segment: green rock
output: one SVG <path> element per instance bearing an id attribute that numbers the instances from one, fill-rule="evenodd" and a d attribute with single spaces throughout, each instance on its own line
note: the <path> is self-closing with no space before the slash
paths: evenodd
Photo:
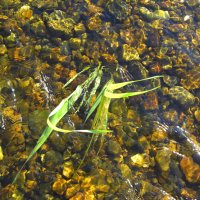
<path id="1" fill-rule="evenodd" d="M 40 21 L 35 22 L 31 24 L 31 29 L 35 35 L 40 36 L 45 36 L 46 34 L 46 27 L 43 21 L 40 20 Z"/>
<path id="2" fill-rule="evenodd" d="M 166 148 L 164 149 L 162 149 L 157 151 L 155 159 L 161 170 L 165 172 L 169 170 L 170 165 L 171 151 Z"/>
<path id="3" fill-rule="evenodd" d="M 109 154 L 116 155 L 120 154 L 122 150 L 119 143 L 115 141 L 111 140 L 109 140 L 108 145 L 108 146 L 107 150 Z"/>
<path id="4" fill-rule="evenodd" d="M 12 33 L 4 39 L 6 46 L 11 48 L 16 46 L 17 40 L 16 39 L 16 35 L 13 33 Z"/>
<path id="5" fill-rule="evenodd" d="M 126 44 L 124 44 L 122 50 L 122 58 L 126 61 L 136 60 L 140 60 L 139 54 L 135 48 L 130 46 Z"/>
<path id="6" fill-rule="evenodd" d="M 7 53 L 7 49 L 5 45 L 3 44 L 1 45 L 0 46 L 0 55 L 3 55 Z"/>
<path id="7" fill-rule="evenodd" d="M 116 99 L 118 100 L 113 100 L 111 103 L 111 113 L 113 113 L 119 117 L 122 118 L 120 117 L 125 117 L 127 114 L 127 107 L 124 99 Z"/>
<path id="8" fill-rule="evenodd" d="M 49 114 L 49 111 L 47 110 L 37 110 L 33 111 L 33 112 L 29 114 L 29 124 L 30 130 L 31 130 L 33 134 L 31 135 L 35 138 L 38 138 L 41 134 L 46 126 L 46 121 Z"/>
<path id="9" fill-rule="evenodd" d="M 75 25 L 75 21 L 71 18 L 66 17 L 66 16 L 65 12 L 59 10 L 55 10 L 54 12 L 49 15 L 47 14 L 43 17 L 45 17 L 47 21 L 47 25 L 50 31 L 57 36 L 62 36 L 71 37 L 73 33 L 73 30 Z"/>
<path id="10" fill-rule="evenodd" d="M 3 160 L 4 155 L 3 157 L 3 151 L 1 145 L 0 147 L 0 160 Z"/>

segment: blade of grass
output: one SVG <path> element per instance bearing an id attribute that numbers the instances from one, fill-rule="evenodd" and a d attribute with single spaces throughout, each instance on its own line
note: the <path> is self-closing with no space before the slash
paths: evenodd
<path id="1" fill-rule="evenodd" d="M 74 80 L 81 74 L 91 68 L 89 67 L 91 66 L 86 66 L 88 67 L 85 67 L 82 71 L 78 73 L 67 82 L 63 87 L 63 88 L 66 87 Z"/>
<path id="2" fill-rule="evenodd" d="M 106 91 L 105 92 L 105 96 L 109 98 L 122 98 L 126 97 L 135 96 L 139 95 L 144 94 L 157 89 L 161 87 L 160 86 L 156 86 L 158 87 L 155 87 L 151 89 L 137 92 L 133 92 L 121 93 L 114 93 Z"/>
<path id="3" fill-rule="evenodd" d="M 141 82 L 149 80 L 156 79 L 163 77 L 164 76 L 159 75 L 161 76 L 155 76 L 143 79 L 131 81 L 119 83 L 114 83 L 109 85 L 108 90 L 115 90 L 123 87 L 130 84 L 134 83 Z"/>

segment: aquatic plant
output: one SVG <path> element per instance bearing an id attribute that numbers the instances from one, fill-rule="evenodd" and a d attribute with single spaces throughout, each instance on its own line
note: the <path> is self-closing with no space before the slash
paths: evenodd
<path id="1" fill-rule="evenodd" d="M 111 76 L 110 80 L 105 84 L 96 98 L 95 102 L 91 106 L 84 121 L 86 122 L 96 110 L 92 125 L 90 130 L 68 130 L 57 127 L 58 122 L 74 107 L 76 102 L 81 99 L 79 106 L 76 111 L 77 113 L 82 106 L 90 105 L 92 97 L 96 94 L 100 86 L 101 81 L 103 74 L 103 68 L 100 63 L 84 82 L 76 87 L 76 88 L 67 98 L 63 99 L 60 103 L 49 115 L 47 119 L 47 126 L 43 132 L 38 140 L 36 145 L 33 149 L 12 182 L 15 183 L 20 173 L 26 164 L 35 154 L 45 142 L 53 131 L 65 133 L 75 133 L 79 132 L 84 133 L 88 133 L 92 134 L 92 136 L 84 155 L 78 167 L 78 170 L 83 162 L 90 148 L 92 143 L 96 141 L 101 134 L 101 138 L 100 147 L 101 147 L 103 143 L 104 135 L 108 132 L 112 132 L 112 130 L 107 130 L 108 113 L 111 100 L 118 98 L 124 98 L 139 95 L 158 89 L 160 85 L 156 86 L 151 89 L 146 90 L 142 91 L 131 92 L 119 93 L 114 93 L 115 90 L 120 89 L 131 84 L 148 80 L 157 79 L 163 76 L 156 76 L 139 80 L 130 81 L 119 83 L 115 83 L 113 77 Z M 78 73 L 65 84 L 63 88 L 68 86 L 74 79 L 82 73 L 91 68 L 86 66 L 82 71 Z"/>

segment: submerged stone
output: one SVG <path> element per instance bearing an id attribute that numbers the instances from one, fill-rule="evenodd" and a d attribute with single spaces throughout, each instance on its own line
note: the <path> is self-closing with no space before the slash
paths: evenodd
<path id="1" fill-rule="evenodd" d="M 60 195 L 63 195 L 65 193 L 67 186 L 67 181 L 66 180 L 62 178 L 58 178 L 53 184 L 52 189 L 53 191 Z"/>
<path id="2" fill-rule="evenodd" d="M 170 150 L 168 149 L 161 149 L 163 150 L 159 150 L 156 152 L 156 156 L 155 159 L 158 164 L 160 168 L 163 172 L 169 171 L 170 164 L 171 154 L 172 154 Z"/>
<path id="3" fill-rule="evenodd" d="M 1 145 L 0 147 L 0 161 L 3 160 L 4 155 L 3 157 L 3 151 Z"/>
<path id="4" fill-rule="evenodd" d="M 133 156 L 131 156 L 131 162 L 132 160 L 131 164 L 134 166 L 138 167 L 142 167 L 146 168 L 149 167 L 150 163 L 149 157 L 148 154 L 137 154 Z"/>
<path id="5" fill-rule="evenodd" d="M 194 105 L 195 101 L 195 96 L 187 90 L 180 86 L 176 86 L 172 87 L 169 91 L 169 96 L 173 99 L 175 100 L 183 106 L 189 106 Z"/>
<path id="6" fill-rule="evenodd" d="M 135 48 L 131 46 L 127 45 L 129 44 L 124 44 L 122 48 L 122 58 L 126 61 L 136 60 L 140 60 L 139 54 Z"/>
<path id="7" fill-rule="evenodd" d="M 51 32 L 55 34 L 56 36 L 60 36 L 71 37 L 73 33 L 73 28 L 74 30 L 75 23 L 74 19 L 67 17 L 66 18 L 66 13 L 60 10 L 55 10 L 55 11 L 50 14 L 51 15 L 45 16 L 45 17 L 47 21 L 47 26 Z"/>
<path id="8" fill-rule="evenodd" d="M 200 181 L 200 165 L 196 164 L 191 157 L 186 157 L 182 158 L 182 159 L 180 163 L 180 166 L 188 182 L 193 183 L 199 183 Z"/>
<path id="9" fill-rule="evenodd" d="M 43 155 L 42 156 L 42 161 L 44 164 L 46 166 L 50 168 L 54 168 L 56 167 L 63 162 L 62 154 L 61 154 L 58 152 L 51 150 L 49 151 L 48 151 Z"/>
<path id="10" fill-rule="evenodd" d="M 116 155 L 120 154 L 122 150 L 119 143 L 115 141 L 111 140 L 109 140 L 108 145 L 108 146 L 107 150 L 109 154 Z"/>
<path id="11" fill-rule="evenodd" d="M 139 12 L 140 10 L 140 13 L 146 17 L 146 18 L 150 20 L 163 19 L 161 20 L 169 19 L 170 17 L 169 13 L 170 12 L 161 10 L 157 10 L 153 12 L 152 12 L 145 7 L 140 7 Z"/>
<path id="12" fill-rule="evenodd" d="M 109 12 L 117 19 L 119 20 L 123 20 L 128 19 L 126 18 L 130 15 L 131 11 L 131 7 L 132 8 L 130 4 L 129 4 L 125 1 L 121 0 L 117 0 L 113 1 L 114 0 L 109 0 L 107 4 L 106 2 L 106 7 Z"/>
<path id="13" fill-rule="evenodd" d="M 36 110 L 31 113 L 29 113 L 29 120 L 30 130 L 34 133 L 31 135 L 35 138 L 38 138 L 40 136 L 44 129 L 47 124 L 46 123 L 47 118 L 49 114 L 49 111 L 47 110 Z"/>

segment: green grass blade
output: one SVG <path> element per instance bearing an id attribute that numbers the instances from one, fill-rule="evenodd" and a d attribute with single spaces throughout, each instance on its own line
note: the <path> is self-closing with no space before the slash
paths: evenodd
<path id="1" fill-rule="evenodd" d="M 95 95 L 97 90 L 99 87 L 101 81 L 102 75 L 102 69 L 99 69 L 99 71 L 97 77 L 96 77 L 94 86 L 91 91 L 90 94 L 88 101 L 88 103 L 89 105 L 91 101 L 93 96 Z"/>
<path id="2" fill-rule="evenodd" d="M 105 90 L 105 88 L 103 88 L 97 97 L 96 100 L 90 109 L 88 113 L 84 122 L 85 123 L 95 110 L 98 106 L 101 101 L 101 100 L 103 96 L 103 94 Z"/>
<path id="3" fill-rule="evenodd" d="M 66 87 L 74 80 L 81 74 L 91 68 L 89 67 L 91 66 L 86 66 L 88 67 L 85 67 L 82 71 L 78 73 L 67 82 L 63 87 L 63 88 Z"/>
<path id="4" fill-rule="evenodd" d="M 106 91 L 105 92 L 105 96 L 109 98 L 122 98 L 126 97 L 135 96 L 139 95 L 144 94 L 157 89 L 161 87 L 160 86 L 156 86 L 158 87 L 155 87 L 151 89 L 137 92 L 133 92 L 121 93 L 114 93 Z"/>
<path id="5" fill-rule="evenodd" d="M 155 76 L 151 77 L 143 79 L 131 81 L 119 83 L 115 83 L 111 84 L 108 86 L 108 90 L 114 90 L 124 87 L 124 86 L 138 82 L 142 82 L 148 80 L 157 79 L 162 77 L 164 76 Z"/>
<path id="6" fill-rule="evenodd" d="M 97 97 L 94 103 L 90 109 L 88 113 L 84 122 L 85 123 L 95 110 L 98 106 L 102 100 L 102 98 L 104 95 L 104 93 L 107 88 L 109 84 L 113 83 L 113 80 L 108 81 L 106 84 L 105 84 L 103 88 Z"/>
<path id="7" fill-rule="evenodd" d="M 69 110 L 80 96 L 82 92 L 82 87 L 80 86 L 78 86 L 74 92 L 67 98 L 66 98 L 63 100 L 61 102 L 50 114 L 48 118 L 48 119 L 51 118 L 51 123 L 55 125 L 60 121 L 60 120 Z M 33 149 L 29 155 L 27 159 L 15 177 L 13 181 L 13 183 L 15 183 L 21 171 L 25 165 L 35 154 L 45 142 L 48 138 L 52 132 L 53 130 L 50 126 L 46 127 L 39 139 L 36 145 Z"/>

